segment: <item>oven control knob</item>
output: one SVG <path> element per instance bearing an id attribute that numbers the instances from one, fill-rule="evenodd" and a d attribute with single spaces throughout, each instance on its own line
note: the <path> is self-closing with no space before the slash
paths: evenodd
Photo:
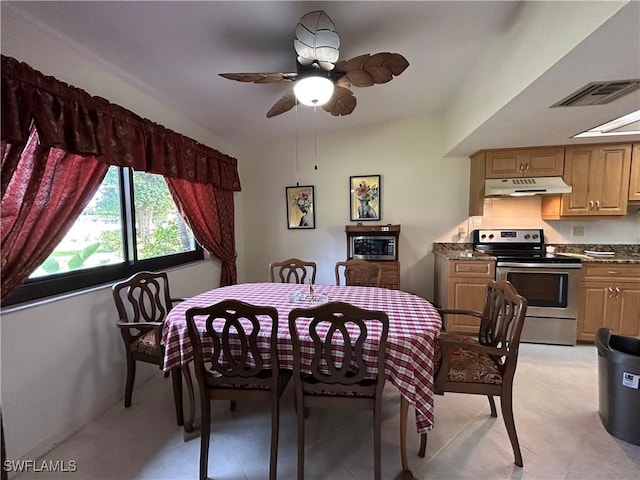
<path id="1" fill-rule="evenodd" d="M 485 239 L 486 238 L 486 234 L 482 234 L 481 237 L 481 239 Z"/>
<path id="2" fill-rule="evenodd" d="M 529 234 L 525 234 L 524 237 L 525 239 L 529 239 L 530 237 L 530 235 Z"/>
<path id="3" fill-rule="evenodd" d="M 493 239 L 494 237 L 493 233 L 492 235 L 491 233 L 489 236 L 489 239 Z"/>
<path id="4" fill-rule="evenodd" d="M 533 239 L 537 239 L 538 238 L 538 234 L 533 234 Z"/>

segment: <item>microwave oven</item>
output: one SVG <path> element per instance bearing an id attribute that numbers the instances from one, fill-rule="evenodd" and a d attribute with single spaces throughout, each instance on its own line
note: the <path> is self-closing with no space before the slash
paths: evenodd
<path id="1" fill-rule="evenodd" d="M 367 236 L 350 236 L 350 257 L 355 259 L 370 260 L 378 260 L 397 261 L 397 249 L 396 247 L 397 237 L 391 235 L 389 236 L 365 235 Z"/>

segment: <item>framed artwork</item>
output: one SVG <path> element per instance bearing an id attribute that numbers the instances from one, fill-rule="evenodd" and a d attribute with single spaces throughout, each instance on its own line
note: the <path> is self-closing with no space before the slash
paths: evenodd
<path id="1" fill-rule="evenodd" d="M 287 225 L 288 229 L 315 229 L 315 223 L 314 186 L 292 186 L 286 188 L 287 214 Z"/>
<path id="2" fill-rule="evenodd" d="M 380 175 L 368 175 L 364 176 L 350 176 L 350 217 L 351 221 L 377 221 L 381 219 L 381 200 Z"/>

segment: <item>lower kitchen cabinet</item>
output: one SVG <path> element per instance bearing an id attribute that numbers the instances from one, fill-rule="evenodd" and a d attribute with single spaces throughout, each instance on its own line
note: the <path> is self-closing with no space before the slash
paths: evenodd
<path id="1" fill-rule="evenodd" d="M 578 321 L 578 340 L 583 341 L 593 342 L 598 329 L 602 327 L 611 328 L 615 333 L 620 335 L 640 337 L 640 265 L 626 264 L 587 264 L 583 265 L 580 303 Z"/>
<path id="2" fill-rule="evenodd" d="M 441 255 L 436 255 L 435 264 L 435 303 L 445 309 L 461 309 L 481 312 L 483 308 L 487 283 L 495 277 L 495 261 L 449 259 Z M 479 318 L 460 315 L 447 315 L 443 319 L 446 331 L 473 334 L 478 334 Z"/>

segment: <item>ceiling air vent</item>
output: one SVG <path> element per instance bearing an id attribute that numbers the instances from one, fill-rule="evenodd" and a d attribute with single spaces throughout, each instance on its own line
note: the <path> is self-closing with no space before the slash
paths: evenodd
<path id="1" fill-rule="evenodd" d="M 604 82 L 593 82 L 588 84 L 550 107 L 586 106 L 607 104 L 639 88 L 640 88 L 640 80 L 628 80 Z"/>

